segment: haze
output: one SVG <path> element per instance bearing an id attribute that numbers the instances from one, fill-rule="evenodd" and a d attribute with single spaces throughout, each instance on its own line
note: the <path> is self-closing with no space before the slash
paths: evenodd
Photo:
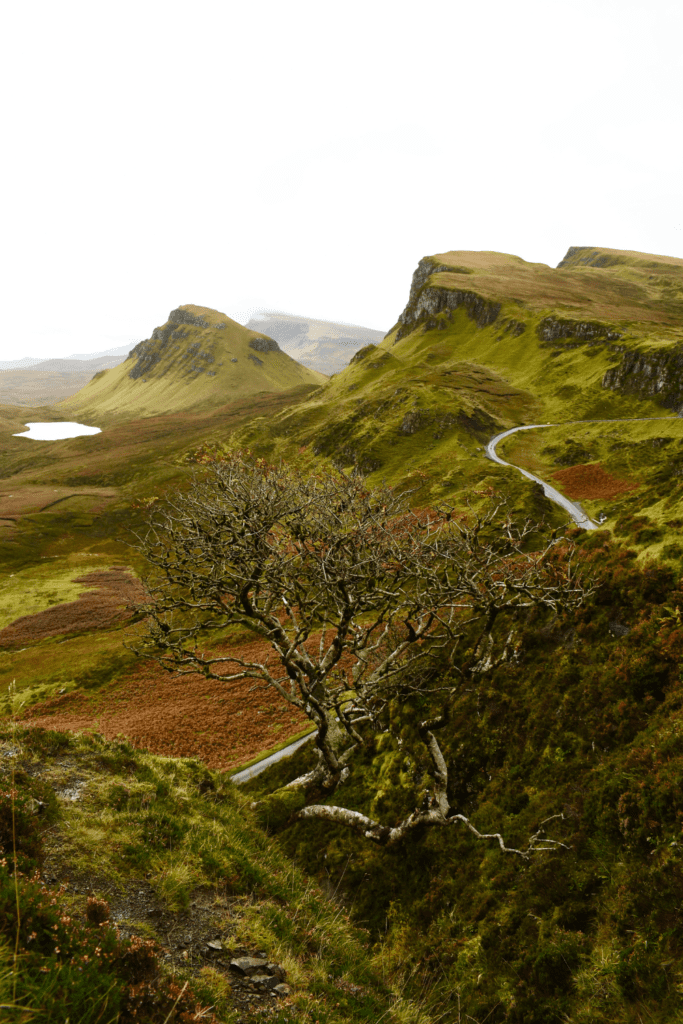
<path id="1" fill-rule="evenodd" d="M 194 303 L 221 310 L 244 324 L 257 310 L 272 309 L 388 330 L 405 304 L 412 272 L 421 256 L 453 249 L 494 249 L 555 266 L 570 245 L 595 245 L 683 256 L 680 198 L 680 46 L 683 12 L 675 2 L 490 2 L 485 5 L 436 0 L 426 6 L 383 0 L 349 0 L 342 6 L 299 0 L 243 5 L 203 2 L 39 3 L 5 10 L 3 67 L 5 172 L 2 360 L 98 351 L 141 340 L 179 304 Z"/>

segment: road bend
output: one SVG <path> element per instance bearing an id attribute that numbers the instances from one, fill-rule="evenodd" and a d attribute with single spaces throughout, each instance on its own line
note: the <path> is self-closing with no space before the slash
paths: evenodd
<path id="1" fill-rule="evenodd" d="M 579 527 L 589 530 L 599 529 L 599 525 L 589 518 L 578 503 L 573 502 L 549 484 L 537 476 L 500 458 L 496 453 L 496 447 L 505 438 L 521 430 L 544 429 L 552 426 L 577 424 L 598 423 L 638 422 L 660 420 L 677 419 L 681 416 L 666 416 L 664 417 L 640 417 L 617 419 L 610 419 L 567 421 L 561 424 L 546 424 L 526 425 L 513 428 L 496 435 L 487 443 L 485 451 L 486 457 L 501 465 L 516 469 L 525 477 L 541 485 L 546 496 L 565 510 Z"/>

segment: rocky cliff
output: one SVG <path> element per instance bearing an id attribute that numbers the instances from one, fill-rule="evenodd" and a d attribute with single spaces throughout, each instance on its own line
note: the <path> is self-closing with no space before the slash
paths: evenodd
<path id="1" fill-rule="evenodd" d="M 665 350 L 657 352 L 645 352 L 631 351 L 625 353 L 619 365 L 607 370 L 602 381 L 602 386 L 607 389 L 638 397 L 650 397 L 665 408 L 673 410 L 679 415 L 683 414 L 683 344 L 677 344 Z"/>
<path id="2" fill-rule="evenodd" d="M 451 341 L 457 347 L 465 343 L 461 318 L 456 326 L 455 313 L 462 309 L 482 337 L 478 343 L 468 337 L 467 357 L 471 358 L 474 347 L 483 363 L 511 370 L 511 379 L 531 382 L 534 393 L 544 393 L 552 386 L 554 397 L 575 397 L 581 380 L 599 406 L 599 389 L 652 402 L 677 411 L 683 407 L 683 384 L 679 386 L 683 357 L 683 259 L 592 247 L 571 247 L 555 269 L 501 253 L 455 251 L 422 258 L 414 273 L 406 306 L 386 338 L 392 349 L 404 340 L 437 331 Z M 514 339 L 532 330 L 534 338 L 517 351 L 507 346 L 490 349 L 489 328 L 496 342 Z M 566 360 L 573 351 L 571 370 Z"/>

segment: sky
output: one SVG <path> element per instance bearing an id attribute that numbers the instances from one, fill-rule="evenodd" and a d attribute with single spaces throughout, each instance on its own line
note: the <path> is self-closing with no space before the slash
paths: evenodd
<path id="1" fill-rule="evenodd" d="M 3 285 L 0 361 L 98 351 L 147 338 L 175 307 L 188 302 L 215 308 L 244 324 L 257 310 L 276 310 L 388 331 L 406 303 L 412 272 L 422 256 L 452 250 L 496 250 L 555 266 L 570 245 L 591 245 L 683 256 L 681 196 L 683 7 L 678 0 L 516 0 L 434 0 L 422 5 L 402 0 L 288 1 L 176 0 L 35 0 L 5 6 L 2 17 L 3 179 L 0 221 Z"/>

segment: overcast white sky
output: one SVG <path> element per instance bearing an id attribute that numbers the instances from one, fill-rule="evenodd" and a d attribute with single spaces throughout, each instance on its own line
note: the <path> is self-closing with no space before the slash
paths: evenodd
<path id="1" fill-rule="evenodd" d="M 5 5 L 1 23 L 4 41 L 0 75 L 3 100 L 2 309 L 0 359 L 92 352 L 147 337 L 181 303 L 212 306 L 245 323 L 252 311 L 268 308 L 389 330 L 406 302 L 412 272 L 421 256 L 451 249 L 494 249 L 555 266 L 570 245 L 596 245 L 683 256 L 681 199 L 683 6 L 679 0 L 467 0 L 345 0 L 344 4 L 317 0 L 185 0 L 36 0 Z"/>

